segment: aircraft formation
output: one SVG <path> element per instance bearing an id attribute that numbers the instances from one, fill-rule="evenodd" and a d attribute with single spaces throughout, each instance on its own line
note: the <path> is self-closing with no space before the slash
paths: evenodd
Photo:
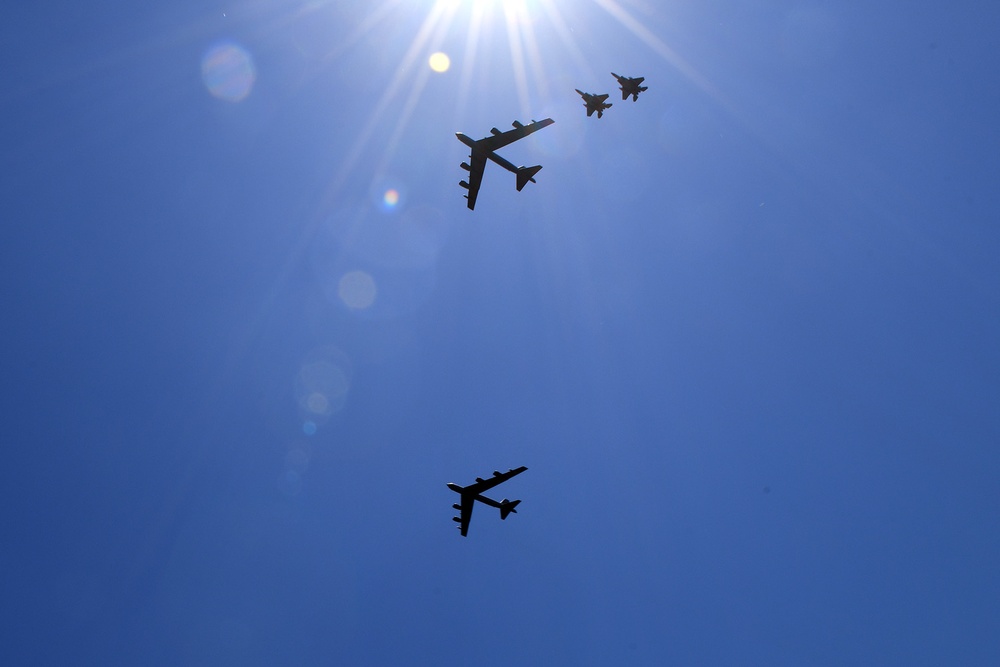
<path id="1" fill-rule="evenodd" d="M 554 123 L 553 119 L 547 118 L 541 121 L 532 121 L 528 126 L 514 120 L 512 130 L 502 132 L 495 127 L 491 129 L 491 135 L 479 140 L 475 140 L 460 132 L 456 133 L 457 138 L 472 149 L 469 162 L 462 162 L 461 167 L 470 173 L 468 179 L 460 181 L 460 185 L 467 190 L 468 209 L 474 209 L 487 162 L 491 160 L 516 175 L 516 188 L 519 192 L 529 182 L 536 182 L 534 178 L 542 166 L 517 166 L 498 155 L 497 150 Z M 458 511 L 460 515 L 453 517 L 463 537 L 467 535 L 474 505 L 478 501 L 500 510 L 500 520 L 505 520 L 510 513 L 516 513 L 516 506 L 522 501 L 505 499 L 497 501 L 481 494 L 528 469 L 524 466 L 503 473 L 495 471 L 490 479 L 476 478 L 474 483 L 464 486 L 449 482 L 448 488 L 460 494 L 461 501 L 452 505 Z M 606 102 L 609 94 L 590 94 L 576 89 L 583 99 L 588 118 L 596 112 L 599 119 L 612 104 Z M 611 73 L 619 82 L 623 102 L 630 96 L 637 102 L 638 94 L 648 89 L 642 85 L 644 77 L 626 77 Z"/>
<path id="2" fill-rule="evenodd" d="M 491 135 L 479 140 L 475 140 L 460 132 L 456 133 L 457 138 L 471 148 L 470 161 L 461 163 L 462 168 L 469 172 L 468 180 L 463 180 L 458 184 L 467 190 L 468 209 L 473 210 L 478 196 L 487 162 L 491 160 L 516 175 L 516 189 L 520 192 L 528 182 L 535 182 L 534 175 L 542 168 L 540 164 L 530 167 L 516 166 L 497 154 L 497 150 L 553 123 L 553 119 L 547 118 L 541 121 L 532 121 L 528 126 L 514 120 L 512 130 L 502 132 L 495 127 L 491 129 Z M 610 94 L 592 94 L 576 89 L 577 93 L 583 98 L 587 116 L 592 116 L 596 111 L 598 119 L 602 117 L 605 110 L 614 106 L 606 101 Z M 639 94 L 649 88 L 641 85 L 645 77 L 631 77 L 621 76 L 612 72 L 612 76 L 618 81 L 624 102 L 631 94 L 633 101 L 637 101 Z"/>

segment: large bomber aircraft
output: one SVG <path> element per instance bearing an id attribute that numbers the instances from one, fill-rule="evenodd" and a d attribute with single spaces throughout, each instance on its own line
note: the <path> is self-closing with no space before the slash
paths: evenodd
<path id="1" fill-rule="evenodd" d="M 478 500 L 488 505 L 499 509 L 502 520 L 506 519 L 509 513 L 516 513 L 515 507 L 522 501 L 518 500 L 510 501 L 506 498 L 498 502 L 480 494 L 485 491 L 525 471 L 526 467 L 522 466 L 516 469 L 512 469 L 505 473 L 494 471 L 493 477 L 485 480 L 477 477 L 475 483 L 463 487 L 453 483 L 448 483 L 447 487 L 461 495 L 461 504 L 455 503 L 452 508 L 460 511 L 460 516 L 453 517 L 454 521 L 459 523 L 459 527 L 462 536 L 466 536 L 471 518 L 474 502 Z"/>
<path id="2" fill-rule="evenodd" d="M 644 81 L 644 77 L 636 77 L 632 78 L 618 75 L 612 72 L 611 74 L 618 80 L 622 94 L 622 101 L 626 100 L 629 95 L 633 95 L 633 101 L 637 101 L 639 93 L 647 90 L 647 87 L 639 85 Z"/>
<path id="3" fill-rule="evenodd" d="M 576 92 L 583 98 L 588 117 L 592 116 L 596 110 L 598 118 L 601 118 L 605 109 L 611 108 L 613 104 L 605 102 L 610 94 L 594 94 L 586 93 L 576 88 Z"/>
<path id="4" fill-rule="evenodd" d="M 469 181 L 460 181 L 461 186 L 467 189 L 468 209 L 473 210 L 481 184 L 487 160 L 492 160 L 516 175 L 516 188 L 519 192 L 529 182 L 535 182 L 534 176 L 541 168 L 540 164 L 532 167 L 515 166 L 495 153 L 495 151 L 555 122 L 550 117 L 541 121 L 534 121 L 526 126 L 515 120 L 512 125 L 514 129 L 503 132 L 494 127 L 490 130 L 492 135 L 476 141 L 461 132 L 455 133 L 458 139 L 471 148 L 470 162 L 461 164 L 462 168 L 469 171 Z"/>

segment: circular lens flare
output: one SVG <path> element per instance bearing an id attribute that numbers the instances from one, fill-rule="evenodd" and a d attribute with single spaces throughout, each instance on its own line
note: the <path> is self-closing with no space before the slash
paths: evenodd
<path id="1" fill-rule="evenodd" d="M 448 55 L 442 52 L 436 52 L 429 57 L 429 65 L 434 72 L 443 73 L 447 71 L 450 67 L 450 59 Z"/>
<path id="2" fill-rule="evenodd" d="M 201 66 L 203 82 L 211 94 L 220 99 L 232 102 L 240 102 L 250 94 L 256 79 L 255 67 L 251 56 L 246 50 L 234 43 L 226 42 L 212 47 L 202 58 Z"/>
<path id="3" fill-rule="evenodd" d="M 405 208 L 407 197 L 407 190 L 405 186 L 399 179 L 390 176 L 378 179 L 372 185 L 369 191 L 372 203 L 381 211 L 388 214 L 393 214 Z"/>
<path id="4" fill-rule="evenodd" d="M 374 302 L 377 294 L 377 290 L 374 280 L 371 275 L 363 271 L 357 270 L 346 273 L 340 280 L 338 287 L 338 295 L 345 305 L 354 310 L 361 310 L 369 308 Z"/>
<path id="5" fill-rule="evenodd" d="M 351 384 L 349 363 L 345 355 L 332 346 L 325 346 L 310 353 L 300 369 L 295 381 L 296 393 L 303 422 L 310 422 L 316 427 L 344 407 Z M 304 424 L 304 429 L 307 433 L 311 428 Z"/>

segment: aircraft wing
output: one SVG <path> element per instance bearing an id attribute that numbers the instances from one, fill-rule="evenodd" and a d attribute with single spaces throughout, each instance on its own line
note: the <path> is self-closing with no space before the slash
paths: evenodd
<path id="1" fill-rule="evenodd" d="M 514 125 L 514 129 L 487 137 L 476 142 L 477 148 L 481 148 L 491 152 L 499 149 L 532 133 L 554 123 L 554 119 L 548 118 L 541 121 L 534 121 L 527 125 L 523 125 L 515 120 Z"/>
<path id="2" fill-rule="evenodd" d="M 475 497 L 471 495 L 467 495 L 463 493 L 461 496 L 460 523 L 460 531 L 462 536 L 467 536 L 467 533 L 471 519 L 472 512 L 475 501 Z"/>
<path id="3" fill-rule="evenodd" d="M 471 154 L 467 197 L 469 210 L 474 209 L 479 190 L 482 182 L 487 160 L 487 154 L 480 151 L 473 150 Z M 467 527 L 467 521 L 464 525 Z"/>
<path id="4" fill-rule="evenodd" d="M 609 94 L 602 94 L 598 95 L 593 95 L 592 97 L 596 102 L 601 103 L 605 102 L 609 96 Z"/>
<path id="5" fill-rule="evenodd" d="M 475 483 L 464 487 L 462 494 L 463 498 L 462 507 L 462 517 L 465 518 L 465 498 L 466 494 L 473 494 L 478 495 L 487 490 L 505 481 L 518 474 L 523 472 L 528 469 L 523 466 L 516 469 L 512 469 L 504 473 L 494 472 L 493 478 L 485 479 L 477 479 Z M 471 508 L 469 512 L 471 516 Z"/>

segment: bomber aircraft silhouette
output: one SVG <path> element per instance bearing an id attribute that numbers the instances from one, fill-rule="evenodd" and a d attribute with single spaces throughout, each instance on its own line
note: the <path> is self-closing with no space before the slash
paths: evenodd
<path id="1" fill-rule="evenodd" d="M 647 87 L 639 85 L 644 81 L 644 77 L 638 77 L 632 78 L 618 75 L 612 72 L 611 74 L 618 80 L 622 94 L 622 100 L 626 100 L 629 95 L 633 95 L 633 101 L 637 101 L 639 93 L 647 90 Z"/>
<path id="2" fill-rule="evenodd" d="M 553 123 L 551 118 L 533 122 L 526 126 L 515 120 L 513 124 L 514 129 L 502 132 L 495 127 L 491 129 L 492 135 L 476 141 L 461 132 L 455 133 L 458 139 L 471 148 L 470 163 L 462 162 L 461 167 L 469 172 L 469 181 L 462 180 L 459 184 L 468 190 L 468 209 L 474 209 L 487 161 L 492 160 L 516 175 L 516 189 L 520 192 L 528 182 L 536 182 L 533 177 L 542 167 L 538 165 L 531 167 L 515 166 L 494 152 L 499 149 Z"/>
<path id="3" fill-rule="evenodd" d="M 586 93 L 576 88 L 576 92 L 583 98 L 588 117 L 592 116 L 596 110 L 599 119 L 601 118 L 604 110 L 613 106 L 611 103 L 604 103 L 610 94 L 592 94 Z"/>
<path id="4" fill-rule="evenodd" d="M 506 519 L 509 513 L 516 513 L 515 507 L 522 501 L 518 500 L 510 501 L 505 498 L 499 502 L 481 495 L 485 491 L 525 471 L 526 467 L 522 466 L 516 469 L 512 469 L 505 473 L 494 471 L 492 478 L 485 480 L 477 477 L 475 483 L 463 487 L 453 483 L 447 483 L 448 487 L 461 495 L 461 504 L 455 503 L 452 508 L 460 511 L 460 516 L 453 517 L 454 521 L 459 523 L 459 527 L 462 536 L 466 536 L 474 504 L 477 500 L 500 510 L 500 516 L 502 520 Z"/>

